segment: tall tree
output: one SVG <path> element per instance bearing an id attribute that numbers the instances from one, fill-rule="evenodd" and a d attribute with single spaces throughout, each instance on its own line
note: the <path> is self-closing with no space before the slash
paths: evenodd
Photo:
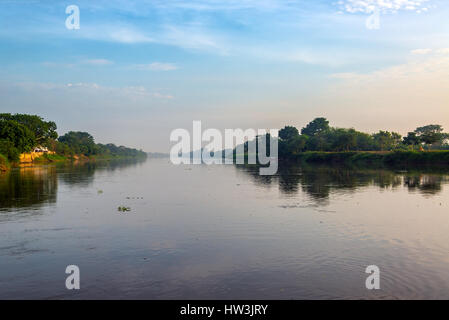
<path id="1" fill-rule="evenodd" d="M 387 150 L 391 150 L 397 147 L 398 147 L 401 142 L 401 135 L 395 132 L 383 131 L 382 130 L 377 133 L 372 135 L 376 146 L 378 150 L 384 151 Z"/>
<path id="2" fill-rule="evenodd" d="M 416 135 L 418 136 L 421 141 L 428 145 L 432 145 L 437 143 L 442 144 L 444 139 L 445 139 L 445 134 L 443 133 L 443 129 L 441 125 L 427 125 L 422 127 L 418 127 L 415 131 Z"/>
<path id="3" fill-rule="evenodd" d="M 0 116 L 0 120 L 12 120 L 18 122 L 26 127 L 34 133 L 35 139 L 37 144 L 45 144 L 50 139 L 56 139 L 58 135 L 57 135 L 56 131 L 57 127 L 55 123 L 51 121 L 45 121 L 40 117 L 36 115 L 18 114 L 2 113 Z"/>
<path id="4" fill-rule="evenodd" d="M 302 128 L 301 133 L 306 135 L 310 137 L 312 137 L 321 133 L 327 132 L 329 129 L 329 121 L 325 118 L 315 118 L 314 120 L 309 123 L 306 127 Z"/>
<path id="5" fill-rule="evenodd" d="M 63 143 L 69 146 L 70 149 L 76 154 L 92 155 L 96 153 L 97 149 L 94 139 L 89 133 L 85 132 L 77 132 L 71 131 L 58 138 L 59 142 Z"/>
<path id="6" fill-rule="evenodd" d="M 403 143 L 407 145 L 411 145 L 413 146 L 418 145 L 421 143 L 421 139 L 418 136 L 416 132 L 408 132 L 408 135 L 403 139 Z"/>
<path id="7" fill-rule="evenodd" d="M 279 131 L 279 138 L 281 138 L 283 140 L 291 140 L 296 138 L 299 137 L 299 133 L 298 129 L 292 126 L 287 126 L 285 127 Z"/>
<path id="8" fill-rule="evenodd" d="M 30 151 L 35 145 L 36 141 L 34 133 L 25 126 L 13 120 L 6 120 L 0 119 L 0 140 L 7 141 L 10 143 L 9 145 L 17 149 L 19 153 L 26 152 Z"/>

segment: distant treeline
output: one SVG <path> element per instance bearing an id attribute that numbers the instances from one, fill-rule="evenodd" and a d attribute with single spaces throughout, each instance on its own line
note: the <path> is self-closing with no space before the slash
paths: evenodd
<path id="1" fill-rule="evenodd" d="M 407 137 L 402 137 L 399 133 L 386 131 L 382 131 L 372 134 L 360 132 L 352 128 L 348 129 L 330 127 L 328 119 L 322 118 L 316 118 L 299 131 L 298 129 L 292 126 L 287 126 L 279 131 L 279 156 L 282 158 L 293 158 L 297 155 L 306 152 L 314 152 L 318 151 L 325 152 L 373 151 L 408 151 L 431 150 L 449 150 L 448 140 L 449 134 L 444 133 L 441 125 L 426 125 L 408 133 Z"/>
<path id="2" fill-rule="evenodd" d="M 112 144 L 99 144 L 95 143 L 94 139 L 88 132 L 69 132 L 59 137 L 56 131 L 57 127 L 54 121 L 45 121 L 40 117 L 36 115 L 2 113 L 0 116 L 0 154 L 10 161 L 14 162 L 18 161 L 21 153 L 33 151 L 36 147 L 44 147 L 61 155 L 69 157 L 77 155 L 89 156 L 122 157 L 136 157 L 147 156 L 143 151 Z"/>

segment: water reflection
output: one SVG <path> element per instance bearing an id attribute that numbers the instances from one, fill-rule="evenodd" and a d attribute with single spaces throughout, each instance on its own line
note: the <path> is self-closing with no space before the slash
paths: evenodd
<path id="1" fill-rule="evenodd" d="M 276 176 L 260 176 L 257 167 L 209 166 L 174 166 L 166 159 L 150 159 L 144 164 L 140 161 L 113 161 L 17 169 L 0 179 L 1 206 L 7 208 L 0 212 L 0 298 L 149 299 L 333 299 L 449 298 L 449 250 L 447 173 L 418 171 L 408 172 L 317 166 L 281 166 Z M 64 285 L 64 270 L 69 263 L 79 265 L 84 272 L 84 289 L 79 292 L 67 291 Z M 381 291 L 372 292 L 365 289 L 365 266 L 377 264 L 382 269 Z M 129 213 L 117 212 L 117 206 L 132 207 Z"/>
<path id="2" fill-rule="evenodd" d="M 95 173 L 100 173 L 103 171 L 111 172 L 118 171 L 131 166 L 141 165 L 147 160 L 143 158 L 132 158 L 128 159 L 116 159 L 105 161 L 78 162 L 64 163 L 58 167 L 58 178 L 63 182 L 70 186 L 86 187 L 94 181 Z"/>
<path id="3" fill-rule="evenodd" d="M 141 165 L 146 159 L 118 159 L 116 160 L 91 162 L 77 163 L 66 163 L 54 165 L 38 166 L 33 166 L 16 168 L 5 174 L 0 175 L 0 210 L 34 208 L 42 207 L 43 205 L 54 204 L 57 200 L 58 183 L 63 183 L 69 186 L 86 187 L 94 181 L 95 174 L 104 171 L 113 172 L 130 166 Z"/>
<path id="4" fill-rule="evenodd" d="M 51 203 L 55 203 L 57 196 L 57 176 L 55 167 L 26 167 L 13 170 L 9 173 L 0 176 L 0 210 L 7 208 L 22 208 Z"/>
<path id="5" fill-rule="evenodd" d="M 253 181 L 259 185 L 264 186 L 271 186 L 277 183 L 280 191 L 286 195 L 295 195 L 301 190 L 318 202 L 328 199 L 333 192 L 343 191 L 346 193 L 352 193 L 361 188 L 371 186 L 376 186 L 382 189 L 395 189 L 401 186 L 405 187 L 411 192 L 418 192 L 425 195 L 434 195 L 440 193 L 443 185 L 449 183 L 449 172 L 430 172 L 422 171 L 400 172 L 385 169 L 381 170 L 361 169 L 333 166 L 321 166 L 310 165 L 304 166 L 287 164 L 283 164 L 279 168 L 278 172 L 276 176 L 260 176 L 257 168 L 253 166 L 236 166 L 239 171 L 251 176 Z"/>

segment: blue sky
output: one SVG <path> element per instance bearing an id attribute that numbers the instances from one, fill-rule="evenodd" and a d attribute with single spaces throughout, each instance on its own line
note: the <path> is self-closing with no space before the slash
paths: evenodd
<path id="1" fill-rule="evenodd" d="M 190 128 L 193 120 L 202 120 L 203 127 L 226 128 L 281 128 L 287 124 L 301 127 L 315 116 L 326 116 L 334 126 L 351 127 L 372 132 L 382 129 L 395 129 L 402 133 L 428 123 L 437 122 L 449 129 L 449 18 L 449 2 L 440 0 L 380 0 L 304 1 L 260 0 L 221 1 L 209 0 L 177 1 L 70 1 L 2 0 L 0 8 L 0 111 L 39 114 L 58 123 L 60 134 L 70 130 L 84 130 L 93 134 L 99 142 L 112 142 L 142 148 L 148 151 L 167 151 L 169 147 L 169 132 L 176 128 Z M 65 26 L 67 5 L 77 5 L 80 10 L 80 30 L 68 30 Z M 375 12 L 379 12 L 379 29 L 367 29 L 365 20 Z"/>

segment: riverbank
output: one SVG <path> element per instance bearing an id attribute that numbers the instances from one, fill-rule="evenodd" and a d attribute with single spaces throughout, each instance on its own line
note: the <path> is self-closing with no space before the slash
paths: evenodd
<path id="1" fill-rule="evenodd" d="M 143 158 L 141 157 L 124 156 L 110 155 L 94 155 L 88 156 L 82 155 L 66 156 L 55 154 L 46 154 L 37 158 L 32 162 L 35 164 L 42 164 L 59 162 L 76 161 L 100 161 L 109 160 L 122 159 Z"/>
<path id="2" fill-rule="evenodd" d="M 341 164 L 362 166 L 385 167 L 405 167 L 403 168 L 421 166 L 428 167 L 449 167 L 449 151 L 426 151 L 422 152 L 418 151 L 396 151 L 394 152 L 306 152 L 293 155 L 285 159 L 281 159 L 281 161 L 291 162 L 318 163 L 337 164 Z"/>
<path id="3" fill-rule="evenodd" d="M 9 172 L 12 167 L 17 167 L 38 165 L 42 165 L 54 163 L 75 162 L 87 162 L 104 161 L 108 161 L 124 159 L 141 159 L 145 157 L 140 156 L 136 157 L 128 156 L 120 156 L 104 155 L 94 156 L 76 155 L 69 157 L 64 156 L 56 154 L 46 154 L 41 156 L 34 159 L 30 162 L 16 162 L 10 163 L 4 155 L 0 154 L 0 174 Z"/>

